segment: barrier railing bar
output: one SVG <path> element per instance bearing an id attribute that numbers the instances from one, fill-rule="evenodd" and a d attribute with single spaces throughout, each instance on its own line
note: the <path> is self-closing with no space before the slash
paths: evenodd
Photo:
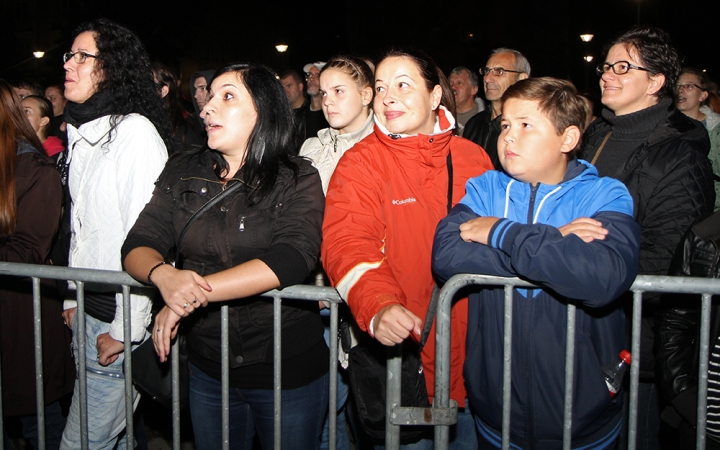
<path id="1" fill-rule="evenodd" d="M 700 348 L 699 357 L 700 363 L 698 377 L 698 393 L 696 443 L 696 448 L 700 450 L 704 450 L 706 446 L 707 405 L 708 378 L 710 345 L 710 331 L 712 298 L 712 294 L 706 293 L 702 295 L 700 335 Z"/>
<path id="2" fill-rule="evenodd" d="M 224 304 L 221 308 L 221 386 L 222 406 L 222 446 L 223 450 L 229 450 L 230 446 L 229 426 L 230 422 L 229 413 L 229 334 L 228 330 L 229 320 L 229 306 Z"/>
<path id="3" fill-rule="evenodd" d="M 281 391 L 282 387 L 282 368 L 281 345 L 282 334 L 281 333 L 282 300 L 279 294 L 273 295 L 273 313 L 274 311 L 273 324 L 274 354 L 274 389 L 273 393 L 274 397 L 274 450 L 281 450 L 282 436 L 281 427 L 282 419 L 281 415 L 282 407 L 281 401 L 282 395 Z"/>
<path id="4" fill-rule="evenodd" d="M 41 302 L 40 279 L 33 276 L 32 281 L 33 298 L 34 330 L 35 373 L 37 429 L 39 450 L 45 450 L 46 445 L 45 420 L 44 407 L 45 403 L 44 398 L 44 380 L 42 356 L 43 356 L 42 345 L 42 309 Z"/>
<path id="5" fill-rule="evenodd" d="M 328 424 L 329 430 L 328 436 L 329 450 L 336 450 L 337 446 L 337 398 L 338 376 L 337 372 L 338 358 L 338 305 L 335 303 L 330 303 L 330 337 L 329 388 L 330 390 L 328 416 L 329 420 Z"/>
<path id="6" fill-rule="evenodd" d="M 505 285 L 504 290 L 504 330 L 503 353 L 503 399 L 502 422 L 502 450 L 509 450 L 510 444 L 511 393 L 511 360 L 512 355 L 511 351 L 512 339 L 513 287 Z"/>
<path id="7" fill-rule="evenodd" d="M 80 397 L 79 405 L 80 415 L 80 436 L 81 450 L 88 450 L 88 442 L 89 438 L 88 425 L 87 396 L 86 344 L 85 301 L 85 283 L 82 281 L 76 281 L 76 289 L 77 307 L 76 312 L 73 318 L 73 324 L 77 319 L 77 339 L 78 355 L 75 355 L 78 362 L 78 371 L 77 376 L 79 385 Z"/>
<path id="8" fill-rule="evenodd" d="M 576 330 L 575 332 L 576 318 L 576 305 L 568 302 L 567 309 L 567 323 L 565 365 L 565 386 L 564 409 L 563 450 L 571 450 L 572 434 L 572 414 L 573 392 L 575 345 Z"/>
<path id="9" fill-rule="evenodd" d="M 709 330 L 712 294 L 720 294 L 720 283 L 716 280 L 701 278 L 690 278 L 638 276 L 631 288 L 633 292 L 633 328 L 631 348 L 635 361 L 640 359 L 639 339 L 642 313 L 642 296 L 645 291 L 696 294 L 703 291 L 701 317 L 700 374 L 698 389 L 698 449 L 705 448 L 707 377 L 709 350 Z M 123 306 L 126 312 L 124 327 L 127 336 L 130 332 L 130 286 L 143 286 L 123 272 L 27 265 L 14 263 L 0 263 L 0 275 L 33 277 L 33 301 L 39 305 L 40 291 L 39 278 L 70 280 L 76 280 L 78 305 L 76 319 L 84 318 L 85 282 L 123 286 Z M 535 287 L 521 280 L 477 275 L 457 275 L 446 284 L 441 293 L 437 316 L 436 337 L 448 336 L 450 329 L 450 308 L 453 295 L 460 287 L 473 284 L 496 285 L 505 286 L 505 304 L 504 371 L 509 374 L 512 324 L 512 292 L 515 287 Z M 323 300 L 338 304 L 341 300 L 334 290 L 315 286 L 293 286 L 280 291 L 274 290 L 261 295 L 274 298 L 274 331 L 276 365 L 275 372 L 275 447 L 280 449 L 281 402 L 281 347 L 281 315 L 280 310 L 282 298 L 292 298 L 306 300 Z M 79 377 L 80 405 L 81 448 L 86 449 L 88 445 L 86 363 L 86 327 L 83 319 L 78 321 L 77 332 Z M 449 339 L 439 339 L 436 348 L 436 393 L 433 407 L 446 409 L 449 405 Z M 229 374 L 227 333 L 228 329 L 228 310 L 225 304 L 221 309 L 221 354 L 223 361 L 223 448 L 229 447 L 229 431 L 228 382 Z M 568 338 L 566 350 L 566 374 L 564 447 L 568 445 L 568 429 L 571 429 L 572 383 L 568 386 L 574 367 L 568 356 L 573 355 L 575 319 L 569 306 L 568 313 Z M 629 449 L 636 447 L 639 364 L 632 364 L 630 376 L 630 417 L 628 431 Z M 175 397 L 173 401 L 173 448 L 179 448 L 179 386 L 176 379 L 177 346 L 173 345 L 173 388 Z M 510 389 L 511 377 L 504 377 L 503 408 L 503 448 L 509 448 Z M 397 349 L 388 362 L 388 381 L 398 382 L 401 371 L 401 353 Z M 435 428 L 436 449 L 447 449 L 448 426 L 438 424 Z M 391 440 L 389 449 L 399 445 L 399 426 L 388 423 L 395 430 L 385 436 Z M 333 337 L 337 336 L 337 305 L 331 305 L 331 329 Z M 126 414 L 132 414 L 132 389 L 126 379 Z M 336 362 L 337 340 L 331 342 L 331 362 Z M 330 366 L 336 377 L 331 377 L 330 385 L 336 385 L 337 376 L 335 363 Z M 36 336 L 41 334 L 41 321 L 34 324 Z M 132 418 L 128 417 L 128 433 L 132 432 Z M 130 358 L 126 358 L 126 371 L 132 368 Z M 38 415 L 44 414 L 44 405 L 39 405 Z M 392 397 L 399 396 L 399 385 Z M 391 407 L 388 411 L 388 421 L 393 413 Z M 43 393 L 42 383 L 35 388 Z M 3 423 L 0 404 L 0 428 Z M 126 357 L 128 352 L 129 341 L 125 346 Z M 330 404 L 336 394 L 331 392 Z M 37 309 L 36 317 L 41 317 Z"/>
<path id="10" fill-rule="evenodd" d="M 628 431 L 628 449 L 635 450 L 637 441 L 637 409 L 639 394 L 639 388 L 640 360 L 641 356 L 640 352 L 642 313 L 642 300 L 643 290 L 634 290 L 633 295 L 631 350 L 633 362 L 630 367 L 630 393 L 629 408 Z"/>

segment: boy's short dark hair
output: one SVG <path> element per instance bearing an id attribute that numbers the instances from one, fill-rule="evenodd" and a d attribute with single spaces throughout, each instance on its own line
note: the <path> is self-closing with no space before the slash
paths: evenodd
<path id="1" fill-rule="evenodd" d="M 582 132 L 589 114 L 591 114 L 589 103 L 580 95 L 575 87 L 571 82 L 550 77 L 539 77 L 521 80 L 509 87 L 505 92 L 501 100 L 503 104 L 510 98 L 537 101 L 540 110 L 553 124 L 559 136 L 570 126 L 575 126 Z M 576 147 L 567 156 L 572 158 L 581 144 L 581 138 Z"/>

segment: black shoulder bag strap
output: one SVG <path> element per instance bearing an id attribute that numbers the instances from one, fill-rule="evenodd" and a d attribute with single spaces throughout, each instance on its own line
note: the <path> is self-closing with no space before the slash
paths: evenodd
<path id="1" fill-rule="evenodd" d="M 419 344 L 419 351 L 421 351 L 425 344 L 429 336 L 436 312 L 439 298 L 440 287 L 436 283 L 433 289 L 429 306 Z M 447 159 L 448 183 L 447 207 L 448 215 L 452 208 L 453 180 L 453 170 L 451 153 L 448 153 Z"/>
<path id="2" fill-rule="evenodd" d="M 195 212 L 193 214 L 186 222 L 177 240 L 176 245 L 175 266 L 178 268 L 182 268 L 180 250 L 180 245 L 184 238 L 184 237 L 190 226 L 197 218 L 230 194 L 238 189 L 243 184 L 239 181 L 237 181 L 227 188 L 227 186 L 209 200 Z"/>

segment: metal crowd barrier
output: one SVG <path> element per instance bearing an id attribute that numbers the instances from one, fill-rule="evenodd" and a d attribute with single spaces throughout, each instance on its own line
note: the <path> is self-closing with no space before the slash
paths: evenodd
<path id="1" fill-rule="evenodd" d="M 518 279 L 472 275 L 457 275 L 449 280 L 441 290 L 436 317 L 436 361 L 434 402 L 432 408 L 417 408 L 403 407 L 399 404 L 400 394 L 401 355 L 392 348 L 388 349 L 387 392 L 386 449 L 399 449 L 401 425 L 434 425 L 435 450 L 448 449 L 449 426 L 456 422 L 457 404 L 449 398 L 450 382 L 450 315 L 452 298 L 459 289 L 469 285 L 505 286 L 505 301 L 504 374 L 502 424 L 503 450 L 509 449 L 511 348 L 512 292 L 514 288 L 534 286 Z M 77 284 L 78 318 L 84 317 L 84 297 L 85 283 L 114 285 L 122 287 L 124 315 L 124 334 L 130 335 L 130 287 L 143 286 L 124 272 L 119 272 L 0 262 L 0 276 L 32 277 L 33 290 L 37 409 L 39 447 L 44 450 L 45 446 L 40 300 L 40 279 L 73 280 Z M 631 289 L 634 293 L 631 352 L 636 361 L 640 356 L 640 329 L 642 309 L 642 293 L 647 292 L 702 294 L 700 358 L 698 395 L 697 449 L 705 449 L 707 383 L 711 297 L 720 293 L 720 280 L 697 278 L 638 276 Z M 323 300 L 331 304 L 331 336 L 337 336 L 339 296 L 334 288 L 298 285 L 286 288 L 282 292 L 275 290 L 262 294 L 274 298 L 274 449 L 281 449 L 281 334 L 280 309 L 283 298 L 313 301 Z M 575 322 L 575 305 L 569 305 L 567 319 L 566 375 L 563 449 L 570 450 L 572 411 L 572 392 Z M 223 449 L 229 449 L 229 407 L 228 306 L 221 308 L 222 406 Z M 628 431 L 628 448 L 634 450 L 636 446 L 639 364 L 632 364 L 630 375 L 630 411 Z M 173 449 L 180 450 L 180 421 L 178 348 L 174 345 L 171 354 L 173 377 Z M 330 339 L 330 389 L 329 412 L 337 411 L 337 339 Z M 86 403 L 87 393 L 85 376 L 79 376 L 82 449 L 87 449 L 88 432 Z M 125 395 L 127 435 L 133 437 L 132 402 L 132 380 L 128 376 L 125 380 Z M 82 319 L 78 324 L 79 374 L 86 374 L 85 324 Z M 331 450 L 336 448 L 336 414 L 329 413 L 329 442 Z M 126 340 L 124 350 L 124 372 L 132 373 L 131 343 Z M 3 429 L 2 405 L 0 401 L 0 429 Z M 127 449 L 132 450 L 133 439 L 127 439 Z M 4 450 L 4 442 L 0 439 L 0 450 Z"/>

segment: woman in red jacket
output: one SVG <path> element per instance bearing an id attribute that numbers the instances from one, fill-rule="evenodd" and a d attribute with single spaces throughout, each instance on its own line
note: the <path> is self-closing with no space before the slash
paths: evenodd
<path id="1" fill-rule="evenodd" d="M 391 51 L 382 60 L 375 71 L 374 131 L 348 151 L 339 162 L 329 185 L 323 229 L 322 259 L 329 278 L 349 306 L 359 326 L 384 345 L 390 346 L 402 343 L 408 337 L 419 338 L 434 284 L 431 272 L 431 248 L 436 224 L 449 212 L 448 193 L 450 186 L 453 205 L 464 196 L 466 180 L 493 168 L 489 158 L 478 145 L 454 135 L 454 100 L 446 78 L 430 58 L 419 52 Z M 455 303 L 452 316 L 451 359 L 451 398 L 464 406 L 466 395 L 462 374 L 464 359 L 467 299 Z M 433 330 L 421 354 L 429 396 L 433 397 L 435 340 Z M 476 438 L 469 413 L 467 432 L 458 429 L 454 439 L 456 446 L 463 440 Z M 432 446 L 431 442 L 423 440 L 417 445 Z"/>

